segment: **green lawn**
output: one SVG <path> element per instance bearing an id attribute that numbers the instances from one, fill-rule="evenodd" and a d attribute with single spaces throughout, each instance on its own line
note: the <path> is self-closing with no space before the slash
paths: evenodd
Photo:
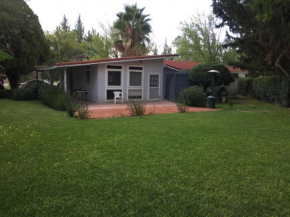
<path id="1" fill-rule="evenodd" d="M 250 100 L 246 106 L 246 100 L 236 101 L 232 110 L 223 104 L 224 110 L 213 112 L 178 114 L 152 115 L 141 117 L 130 117 L 101 120 L 80 120 L 67 117 L 67 113 L 56 111 L 44 106 L 39 102 L 18 102 L 0 99 L 0 216 L 151 216 L 290 216 L 290 110 Z"/>

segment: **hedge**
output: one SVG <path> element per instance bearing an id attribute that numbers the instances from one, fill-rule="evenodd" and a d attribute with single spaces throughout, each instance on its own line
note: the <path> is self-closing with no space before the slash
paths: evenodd
<path id="1" fill-rule="evenodd" d="M 11 98 L 12 91 L 10 90 L 0 90 L 0 99 Z"/>
<path id="2" fill-rule="evenodd" d="M 255 79 L 251 78 L 240 78 L 239 80 L 238 93 L 241 95 L 248 96 L 252 96 L 253 94 L 253 80 Z"/>
<path id="3" fill-rule="evenodd" d="M 177 100 L 178 103 L 182 103 L 188 106 L 205 107 L 206 107 L 206 93 L 204 92 L 202 87 L 198 86 L 192 86 L 182 90 L 179 94 Z"/>
<path id="4" fill-rule="evenodd" d="M 253 95 L 256 99 L 271 103 L 277 104 L 282 106 L 285 107 L 290 107 L 290 79 L 285 78 L 281 77 L 258 77 L 260 78 L 250 79 L 252 78 L 246 79 L 240 79 L 239 82 L 239 93 L 243 95 Z"/>

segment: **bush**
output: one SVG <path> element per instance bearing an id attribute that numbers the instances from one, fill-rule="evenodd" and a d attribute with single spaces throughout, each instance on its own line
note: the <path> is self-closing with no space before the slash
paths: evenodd
<path id="1" fill-rule="evenodd" d="M 132 116 L 144 115 L 146 110 L 146 102 L 143 101 L 138 99 L 132 100 L 134 99 L 129 99 L 129 101 L 127 103 L 127 108 Z"/>
<path id="2" fill-rule="evenodd" d="M 60 111 L 66 111 L 67 109 L 67 104 L 71 102 L 72 98 L 67 94 L 61 91 L 58 87 L 50 85 L 44 85 L 40 87 L 39 93 L 39 97 L 43 104 L 47 105 L 47 106 Z"/>
<path id="3" fill-rule="evenodd" d="M 89 112 L 88 107 L 85 103 L 81 103 L 79 107 L 78 108 L 78 115 L 79 119 L 88 119 L 90 116 L 90 110 Z"/>
<path id="4" fill-rule="evenodd" d="M 211 62 L 207 62 L 209 63 L 200 64 L 192 68 L 189 73 L 189 79 L 193 80 L 194 85 L 202 85 L 205 92 L 207 89 L 207 87 L 211 86 L 212 77 L 211 73 L 208 73 L 209 70 L 217 70 L 221 73 L 215 75 L 215 86 L 225 85 L 229 85 L 231 82 L 235 82 L 229 70 L 225 65 L 219 63 Z"/>
<path id="5" fill-rule="evenodd" d="M 11 98 L 14 100 L 21 101 L 34 100 L 38 98 L 37 90 L 37 86 L 32 86 L 28 88 L 24 88 L 14 89 L 13 88 Z"/>
<path id="6" fill-rule="evenodd" d="M 179 93 L 178 100 L 179 103 L 183 103 L 188 106 L 205 107 L 206 105 L 206 93 L 204 93 L 203 88 L 202 88 L 199 86 L 193 86 L 184 89 Z"/>
<path id="7" fill-rule="evenodd" d="M 252 96 L 253 94 L 253 83 L 254 79 L 252 78 L 240 78 L 239 80 L 238 93 L 245 96 Z"/>
<path id="8" fill-rule="evenodd" d="M 0 99 L 11 98 L 11 94 L 12 94 L 11 90 L 0 90 Z"/>
<path id="9" fill-rule="evenodd" d="M 182 102 L 176 102 L 176 105 L 179 113 L 187 113 L 189 110 L 188 106 L 184 103 Z"/>
<path id="10" fill-rule="evenodd" d="M 281 77 L 260 77 L 253 80 L 253 93 L 254 97 L 258 99 L 263 101 L 280 105 L 284 107 L 290 107 L 290 79 L 285 78 Z"/>
<path id="11" fill-rule="evenodd" d="M 66 110 L 68 114 L 70 117 L 74 117 L 75 112 L 77 112 L 79 108 L 78 104 L 72 99 L 68 101 L 66 105 Z"/>

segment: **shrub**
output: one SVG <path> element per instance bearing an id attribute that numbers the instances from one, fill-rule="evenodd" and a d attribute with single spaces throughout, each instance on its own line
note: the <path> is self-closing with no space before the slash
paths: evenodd
<path id="1" fill-rule="evenodd" d="M 11 90 L 0 90 L 0 99 L 11 98 L 11 94 L 12 94 Z"/>
<path id="2" fill-rule="evenodd" d="M 47 105 L 47 106 L 60 111 L 66 111 L 67 109 L 67 105 L 72 99 L 69 95 L 61 91 L 58 87 L 50 85 L 44 85 L 40 87 L 39 93 L 39 97 L 43 104 Z"/>
<path id="3" fill-rule="evenodd" d="M 176 102 L 176 107 L 177 105 L 178 112 L 183 113 L 187 113 L 189 110 L 188 106 L 184 103 L 182 102 Z"/>
<path id="4" fill-rule="evenodd" d="M 252 96 L 253 94 L 253 80 L 255 79 L 251 78 L 240 78 L 239 80 L 238 93 L 245 96 Z"/>
<path id="5" fill-rule="evenodd" d="M 129 101 L 127 103 L 127 108 L 132 116 L 144 115 L 146 110 L 146 102 L 143 101 L 138 99 L 129 99 Z"/>
<path id="6" fill-rule="evenodd" d="M 66 110 L 68 114 L 70 117 L 74 117 L 75 112 L 77 112 L 79 107 L 77 103 L 72 99 L 71 99 L 67 102 L 66 106 Z"/>
<path id="7" fill-rule="evenodd" d="M 180 92 L 178 98 L 178 102 L 183 103 L 188 106 L 205 107 L 206 105 L 206 93 L 204 93 L 203 88 L 202 88 L 199 86 L 193 86 L 184 89 Z"/>
<path id="8" fill-rule="evenodd" d="M 215 86 L 219 86 L 223 84 L 228 86 L 231 82 L 235 82 L 229 70 L 225 65 L 219 63 L 211 62 L 207 62 L 209 63 L 200 64 L 192 68 L 189 73 L 189 79 L 191 79 L 195 85 L 202 85 L 204 89 L 204 93 L 207 89 L 207 87 L 211 86 L 212 77 L 211 73 L 208 73 L 209 70 L 217 70 L 221 73 L 215 75 Z"/>
<path id="9" fill-rule="evenodd" d="M 228 105 L 231 109 L 234 105 L 234 102 L 231 100 L 228 101 Z"/>
<path id="10" fill-rule="evenodd" d="M 253 80 L 253 93 L 254 97 L 258 99 L 263 101 L 280 105 L 284 107 L 290 107 L 290 79 L 285 78 L 281 77 L 260 77 Z"/>
<path id="11" fill-rule="evenodd" d="M 24 88 L 14 89 L 13 88 L 11 97 L 13 100 L 22 101 L 33 100 L 37 99 L 37 86 L 32 86 L 28 88 Z"/>
<path id="12" fill-rule="evenodd" d="M 88 110 L 88 106 L 84 103 L 82 102 L 78 108 L 78 115 L 79 119 L 88 119 L 90 116 L 90 111 Z"/>

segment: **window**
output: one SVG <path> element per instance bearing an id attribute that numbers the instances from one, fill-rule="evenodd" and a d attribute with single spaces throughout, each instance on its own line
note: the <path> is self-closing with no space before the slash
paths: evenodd
<path id="1" fill-rule="evenodd" d="M 150 87 L 159 87 L 159 75 L 150 75 Z"/>
<path id="2" fill-rule="evenodd" d="M 108 71 L 108 86 L 121 86 L 121 71 L 110 71 L 112 70 Z"/>
<path id="3" fill-rule="evenodd" d="M 91 77 L 90 72 L 88 69 L 86 72 L 86 85 L 89 86 L 91 82 Z"/>
<path id="4" fill-rule="evenodd" d="M 142 86 L 142 72 L 130 71 L 130 86 Z"/>
<path id="5" fill-rule="evenodd" d="M 156 100 L 154 99 L 158 99 L 160 98 L 160 94 L 159 79 L 159 74 L 150 74 L 149 81 L 149 99 Z"/>
<path id="6" fill-rule="evenodd" d="M 129 66 L 129 78 L 128 83 L 129 81 L 128 90 L 128 99 L 142 99 L 143 97 L 143 77 L 142 79 L 143 67 L 141 66 Z"/>
<path id="7" fill-rule="evenodd" d="M 122 90 L 118 89 L 107 89 L 107 100 L 113 100 L 114 98 L 114 91 L 118 91 L 122 92 Z"/>

